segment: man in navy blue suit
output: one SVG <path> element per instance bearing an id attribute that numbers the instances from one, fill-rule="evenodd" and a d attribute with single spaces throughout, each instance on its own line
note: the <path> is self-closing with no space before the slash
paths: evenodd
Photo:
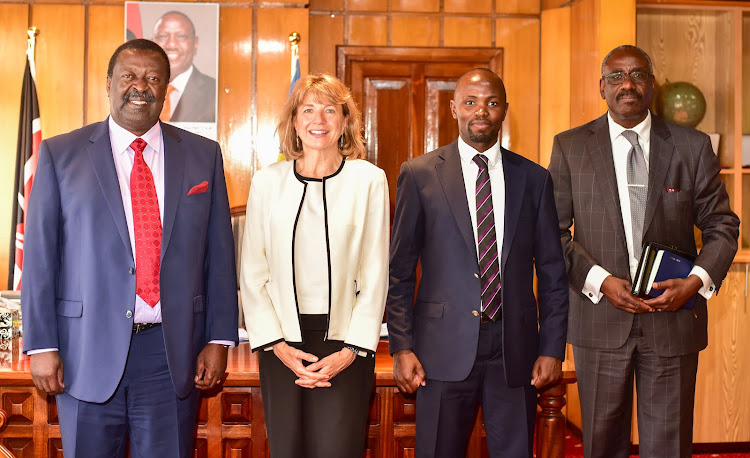
<path id="1" fill-rule="evenodd" d="M 24 352 L 30 355 L 32 377 L 37 388 L 56 397 L 65 457 L 122 457 L 129 441 L 131 457 L 187 457 L 193 455 L 193 431 L 200 389 L 213 388 L 226 370 L 227 347 L 237 344 L 237 306 L 234 249 L 221 152 L 217 143 L 159 122 L 170 74 L 168 57 L 159 46 L 148 40 L 131 40 L 120 46 L 109 61 L 107 84 L 111 110 L 109 119 L 47 140 L 41 143 L 34 185 L 29 204 L 22 296 L 24 323 Z"/>
<path id="2" fill-rule="evenodd" d="M 457 141 L 404 163 L 399 177 L 390 256 L 390 286 L 387 304 L 390 350 L 394 357 L 394 377 L 401 392 L 417 392 L 416 457 L 464 457 L 479 404 L 482 408 L 489 452 L 492 457 L 531 457 L 537 391 L 561 378 L 565 346 L 568 305 L 567 283 L 550 174 L 542 167 L 499 146 L 498 134 L 508 109 L 503 81 L 489 69 L 475 69 L 459 78 L 450 106 L 461 136 Z M 421 276 L 415 302 L 416 267 L 420 260 Z M 535 268 L 538 279 L 538 304 L 534 295 L 533 280 Z"/>

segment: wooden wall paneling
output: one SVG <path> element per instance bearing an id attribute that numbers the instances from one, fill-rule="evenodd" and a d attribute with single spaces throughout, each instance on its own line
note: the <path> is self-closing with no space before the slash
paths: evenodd
<path id="1" fill-rule="evenodd" d="M 83 125 L 84 87 L 85 7 L 81 5 L 59 5 L 33 4 L 31 8 L 31 21 L 39 30 L 36 50 L 37 84 L 43 137 L 47 138 L 79 128 Z"/>
<path id="2" fill-rule="evenodd" d="M 492 25 L 490 17 L 469 17 L 445 16 L 443 20 L 443 45 L 446 47 L 487 47 L 492 46 Z"/>
<path id="3" fill-rule="evenodd" d="M 571 53 L 571 73 L 577 76 L 571 79 L 570 90 L 571 109 L 570 114 L 570 126 L 578 126 L 596 118 L 606 111 L 606 105 L 602 104 L 599 92 L 600 66 L 603 56 L 599 56 L 598 39 L 600 31 L 600 23 L 593 18 L 598 17 L 600 0 L 582 0 L 571 5 L 571 24 L 575 24 L 575 27 L 571 27 L 571 49 L 576 51 Z"/>
<path id="4" fill-rule="evenodd" d="M 0 4 L 0 61 L 4 63 L 0 67 L 0 85 L 4 102 L 0 106 L 0 137 L 5 139 L 0 150 L 0 183 L 0 240 L 0 287 L 7 288 L 8 269 L 11 229 L 15 232 L 15 223 L 11 221 L 12 206 L 15 198 L 13 194 L 19 117 L 23 77 L 26 58 L 27 30 L 29 26 L 29 6 L 25 4 Z"/>
<path id="5" fill-rule="evenodd" d="M 529 0 L 495 0 L 495 10 L 497 13 L 508 14 L 515 14 L 538 15 L 540 14 L 541 2 L 536 0 L 531 1 Z"/>
<path id="6" fill-rule="evenodd" d="M 742 75 L 745 75 L 742 79 L 742 134 L 750 134 L 750 12 L 746 12 L 742 17 Z"/>
<path id="7" fill-rule="evenodd" d="M 275 130 L 279 115 L 286 100 L 290 79 L 290 48 L 288 36 L 291 32 L 298 32 L 302 38 L 300 45 L 300 55 L 301 75 L 308 74 L 309 22 L 309 10 L 302 8 L 297 9 L 287 8 L 263 8 L 257 10 L 257 85 L 256 99 L 257 103 L 257 133 L 255 142 L 258 168 L 276 161 L 278 156 L 278 140 L 275 136 Z"/>
<path id="8" fill-rule="evenodd" d="M 440 0 L 391 0 L 390 5 L 391 12 L 392 11 L 427 12 L 436 12 L 440 11 Z"/>
<path id="9" fill-rule="evenodd" d="M 599 54 L 600 52 L 599 65 L 603 58 L 609 51 L 618 46 L 625 44 L 632 44 L 636 43 L 636 0 L 610 1 L 612 0 L 600 0 L 600 14 L 597 21 L 601 24 L 599 39 Z"/>
<path id="10" fill-rule="evenodd" d="M 504 50 L 505 67 L 503 78 L 505 84 L 509 109 L 502 134 L 503 144 L 515 152 L 535 162 L 539 162 L 539 153 L 540 57 L 540 22 L 538 18 L 502 18 L 497 20 L 495 44 Z"/>
<path id="11" fill-rule="evenodd" d="M 492 13 L 493 5 L 493 0 L 444 0 L 443 11 L 447 13 L 472 13 L 485 14 Z"/>
<path id="12" fill-rule="evenodd" d="M 336 73 L 336 46 L 344 43 L 344 16 L 340 15 L 316 15 L 314 14 L 310 16 L 310 28 L 309 32 L 310 36 L 310 55 L 309 64 L 311 73 L 327 73 L 333 75 Z"/>
<path id="13" fill-rule="evenodd" d="M 737 44 L 733 44 L 731 12 L 698 10 L 670 10 L 669 14 L 662 14 L 663 10 L 643 9 L 638 15 L 638 28 L 637 43 L 652 57 L 657 83 L 662 85 L 668 80 L 672 82 L 686 81 L 696 85 L 706 97 L 706 114 L 697 128 L 705 132 L 720 132 L 721 138 L 718 154 L 721 166 L 730 167 L 734 164 L 735 139 L 734 130 L 734 70 L 735 60 L 732 54 Z M 722 69 L 714 72 L 705 69 Z"/>
<path id="14" fill-rule="evenodd" d="M 348 0 L 346 4 L 348 11 L 386 11 L 388 6 L 388 0 Z"/>
<path id="15" fill-rule="evenodd" d="M 540 143 L 539 163 L 543 166 L 548 167 L 554 135 L 570 128 L 570 93 L 569 89 L 571 81 L 571 9 L 567 7 L 541 11 L 541 53 L 540 84 Z"/>
<path id="16" fill-rule="evenodd" d="M 86 100 L 84 125 L 103 120 L 109 115 L 110 109 L 108 95 L 106 89 L 106 80 L 108 65 L 111 56 L 117 47 L 124 42 L 124 7 L 120 6 L 90 5 L 88 9 L 88 31 L 86 51 Z"/>
<path id="17" fill-rule="evenodd" d="M 567 6 L 571 3 L 570 0 L 541 0 L 541 10 L 552 9 Z"/>
<path id="18" fill-rule="evenodd" d="M 309 7 L 311 11 L 329 11 L 333 10 L 335 11 L 344 9 L 344 0 L 309 0 Z"/>
<path id="19" fill-rule="evenodd" d="M 607 108 L 599 93 L 599 81 L 601 77 L 601 62 L 606 53 L 616 46 L 635 43 L 635 0 L 624 0 L 620 2 L 612 2 L 604 0 L 582 0 L 571 5 L 571 23 L 576 25 L 571 31 L 571 49 L 576 50 L 571 57 L 571 74 L 576 76 L 571 79 L 571 126 L 577 126 L 601 116 Z"/>
<path id="20" fill-rule="evenodd" d="M 708 347 L 700 353 L 698 369 L 694 423 L 694 442 L 726 442 L 747 441 L 750 436 L 750 393 L 744 388 L 750 376 L 750 348 L 747 344 L 747 331 L 750 327 L 750 311 L 748 307 L 749 298 L 745 294 L 745 265 L 735 263 L 731 268 L 719 291 L 708 303 L 709 319 Z"/>
<path id="21" fill-rule="evenodd" d="M 391 20 L 391 46 L 414 46 L 437 47 L 440 43 L 440 19 L 435 16 L 394 16 Z"/>
<path id="22" fill-rule="evenodd" d="M 252 172 L 256 169 L 255 142 L 253 131 L 252 95 L 253 79 L 252 69 L 253 45 L 253 10 L 249 8 L 229 7 L 220 7 L 219 49 L 218 100 L 218 140 L 222 148 L 230 206 L 238 206 L 246 204 Z M 287 54 L 286 71 L 281 70 L 276 79 L 283 85 L 289 74 L 289 58 Z M 290 29 L 283 37 L 288 43 L 288 34 L 294 31 Z M 309 37 L 303 36 L 302 49 Z M 285 27 L 280 29 L 282 34 L 286 31 Z M 259 73 L 264 68 L 259 66 Z"/>
<path id="23" fill-rule="evenodd" d="M 345 27 L 346 38 L 348 45 L 360 45 L 383 46 L 387 45 L 388 38 L 387 35 L 387 16 L 382 16 L 351 15 L 346 18 L 348 23 Z"/>

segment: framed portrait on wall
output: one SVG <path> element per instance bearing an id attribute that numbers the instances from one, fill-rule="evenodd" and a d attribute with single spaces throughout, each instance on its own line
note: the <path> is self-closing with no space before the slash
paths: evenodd
<path id="1" fill-rule="evenodd" d="M 161 116 L 161 120 L 206 137 L 216 140 L 217 134 L 217 96 L 218 56 L 219 5 L 208 3 L 192 4 L 173 2 L 125 2 L 125 40 L 144 38 L 152 40 L 161 46 L 169 57 L 171 74 L 167 94 Z"/>

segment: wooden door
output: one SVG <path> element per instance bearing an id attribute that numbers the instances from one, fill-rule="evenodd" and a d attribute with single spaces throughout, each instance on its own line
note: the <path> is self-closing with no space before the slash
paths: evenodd
<path id="1" fill-rule="evenodd" d="M 362 112 L 368 160 L 385 170 L 388 180 L 392 217 L 395 204 L 397 178 L 403 162 L 454 141 L 458 136 L 457 124 L 450 111 L 449 102 L 452 98 L 456 80 L 464 73 L 472 68 L 481 67 L 489 68 L 502 77 L 502 49 L 494 48 L 468 49 L 464 48 L 337 47 L 337 76 L 350 87 L 354 98 Z"/>

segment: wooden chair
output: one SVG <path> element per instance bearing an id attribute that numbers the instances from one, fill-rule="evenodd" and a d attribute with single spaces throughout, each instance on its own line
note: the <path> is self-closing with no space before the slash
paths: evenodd
<path id="1" fill-rule="evenodd" d="M 231 223 L 234 239 L 237 277 L 238 289 L 239 318 L 238 323 L 238 327 L 244 327 L 244 316 L 242 310 L 241 297 L 239 294 L 239 279 L 240 267 L 241 253 L 242 237 L 244 232 L 245 220 L 246 206 L 232 207 L 230 211 L 231 217 Z"/>

